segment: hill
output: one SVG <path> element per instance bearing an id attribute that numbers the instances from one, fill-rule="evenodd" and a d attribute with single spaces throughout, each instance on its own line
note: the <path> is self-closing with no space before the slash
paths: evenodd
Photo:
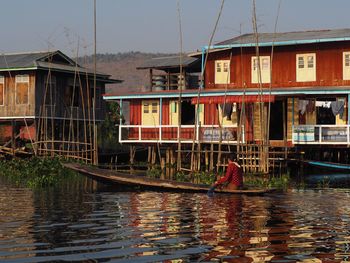
<path id="1" fill-rule="evenodd" d="M 108 93 L 133 92 L 139 91 L 143 88 L 147 88 L 149 85 L 149 75 L 148 70 L 137 70 L 136 68 L 142 64 L 146 60 L 155 57 L 159 57 L 175 55 L 176 54 L 162 53 L 154 53 L 132 52 L 121 53 L 113 54 L 109 53 L 101 54 L 96 54 L 97 66 L 97 71 L 108 74 L 112 75 L 112 78 L 124 80 L 122 84 L 108 85 L 106 92 Z M 92 69 L 94 64 L 94 58 L 92 54 L 91 56 L 81 57 L 79 60 L 80 65 L 87 67 Z"/>

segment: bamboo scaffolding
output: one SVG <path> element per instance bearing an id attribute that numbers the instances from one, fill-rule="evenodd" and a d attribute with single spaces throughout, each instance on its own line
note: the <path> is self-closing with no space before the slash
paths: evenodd
<path id="1" fill-rule="evenodd" d="M 193 171 L 195 170 L 193 165 L 194 161 L 194 151 L 196 140 L 196 135 L 197 127 L 199 119 L 199 102 L 201 90 L 203 88 L 204 80 L 204 74 L 207 62 L 209 55 L 211 45 L 220 19 L 223 9 L 225 1 L 226 0 L 222 0 L 220 8 L 217 19 L 216 20 L 213 31 L 209 40 L 208 49 L 207 47 L 205 59 L 201 72 L 201 80 L 202 84 L 200 89 L 199 87 L 197 94 L 197 98 L 195 112 L 195 127 L 193 133 L 192 149 L 191 158 L 191 170 Z M 197 144 L 199 148 L 200 141 L 199 143 L 200 139 L 198 135 L 198 140 Z"/>

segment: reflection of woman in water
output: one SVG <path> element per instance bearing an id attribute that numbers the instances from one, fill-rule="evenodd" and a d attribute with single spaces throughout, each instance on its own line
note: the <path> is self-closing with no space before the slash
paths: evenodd
<path id="1" fill-rule="evenodd" d="M 233 153 L 228 156 L 228 165 L 225 176 L 216 181 L 212 188 L 213 190 L 217 187 L 224 187 L 227 189 L 234 190 L 241 189 L 243 186 L 243 181 L 242 168 L 237 159 L 237 155 Z"/>

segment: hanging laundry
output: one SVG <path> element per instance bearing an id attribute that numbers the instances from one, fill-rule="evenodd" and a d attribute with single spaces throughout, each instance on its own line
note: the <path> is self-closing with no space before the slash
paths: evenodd
<path id="1" fill-rule="evenodd" d="M 333 101 L 331 104 L 332 111 L 335 117 L 338 113 L 340 116 L 340 118 L 343 118 L 344 110 L 344 101 L 338 100 L 340 101 Z"/>
<path id="2" fill-rule="evenodd" d="M 232 103 L 228 103 L 224 104 L 220 104 L 220 106 L 222 113 L 223 117 L 227 117 L 227 120 L 231 120 L 232 108 Z"/>
<path id="3" fill-rule="evenodd" d="M 308 105 L 309 101 L 307 100 L 299 100 L 298 105 L 298 110 L 300 111 L 301 115 L 305 115 L 304 114 L 306 111 L 306 106 Z"/>
<path id="4" fill-rule="evenodd" d="M 309 102 L 306 107 L 306 111 L 309 113 L 311 113 L 315 111 L 315 101 L 313 100 L 309 100 Z"/>
<path id="5" fill-rule="evenodd" d="M 331 106 L 331 102 L 333 101 L 316 101 L 316 107 L 330 108 Z"/>

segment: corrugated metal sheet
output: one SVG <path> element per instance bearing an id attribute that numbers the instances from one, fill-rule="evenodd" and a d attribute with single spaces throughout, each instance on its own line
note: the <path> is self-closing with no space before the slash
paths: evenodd
<path id="1" fill-rule="evenodd" d="M 275 33 L 277 34 L 271 33 L 258 33 L 259 39 L 259 43 L 284 42 L 292 41 L 313 40 L 329 40 L 330 43 L 333 39 L 350 38 L 350 29 L 335 29 L 331 30 L 325 30 L 305 31 L 293 32 Z M 246 34 L 236 37 L 218 43 L 215 45 L 238 45 L 255 44 L 256 40 L 254 34 Z"/>
<path id="2" fill-rule="evenodd" d="M 13 68 L 27 68 L 36 67 L 36 61 L 46 56 L 50 53 L 46 52 L 35 52 L 33 53 L 27 53 L 7 54 L 1 54 L 0 57 L 0 68 L 10 69 Z"/>
<path id="3" fill-rule="evenodd" d="M 74 72 L 79 72 L 83 73 L 94 74 L 94 72 L 78 65 L 71 59 L 67 56 L 62 53 L 61 51 L 57 50 L 58 51 L 46 52 L 48 51 L 40 52 L 24 53 L 4 54 L 0 54 L 0 71 L 4 71 L 24 69 L 50 69 L 59 71 Z M 122 82 L 119 80 L 109 79 L 109 75 L 97 72 L 97 76 L 101 79 L 101 78 L 106 82 L 113 83 Z"/>
<path id="4" fill-rule="evenodd" d="M 142 65 L 137 68 L 140 69 L 145 69 L 152 68 L 159 69 L 170 68 L 179 67 L 180 65 L 180 57 L 178 56 L 172 56 L 170 57 L 165 57 L 153 58 L 145 61 Z M 183 56 L 182 61 L 182 66 L 185 67 L 191 66 L 197 62 L 199 63 L 200 62 L 198 58 L 189 57 L 187 56 Z"/>

